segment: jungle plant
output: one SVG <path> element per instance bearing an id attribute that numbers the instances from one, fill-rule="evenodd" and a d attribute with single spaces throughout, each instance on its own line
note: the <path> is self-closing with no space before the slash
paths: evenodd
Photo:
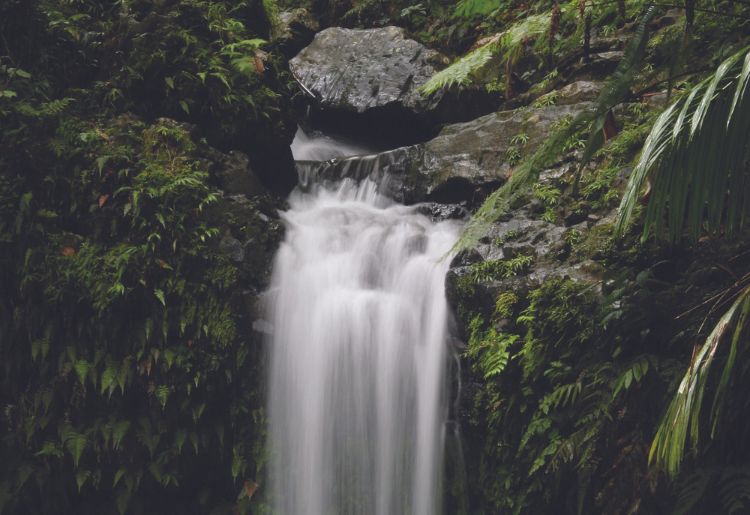
<path id="1" fill-rule="evenodd" d="M 441 89 L 470 83 L 485 75 L 491 75 L 493 70 L 499 66 L 503 68 L 506 81 L 506 94 L 510 89 L 510 81 L 513 68 L 524 52 L 524 48 L 529 40 L 537 38 L 542 41 L 541 36 L 548 33 L 551 17 L 550 12 L 528 16 L 507 29 L 484 40 L 481 46 L 470 52 L 448 67 L 435 74 L 430 80 L 420 87 L 420 91 L 427 96 Z"/>
<path id="2" fill-rule="evenodd" d="M 750 49 L 746 48 L 723 61 L 714 74 L 697 85 L 683 98 L 669 106 L 656 121 L 647 139 L 620 206 L 617 230 L 621 235 L 633 217 L 642 189 L 649 178 L 651 183 L 642 237 L 655 236 L 674 243 L 683 238 L 695 241 L 705 233 L 732 235 L 744 228 L 749 210 L 748 159 L 750 152 L 747 134 L 750 129 Z M 717 436 L 726 399 L 735 371 L 738 353 L 744 348 L 747 317 L 750 312 L 750 288 L 747 276 L 739 279 L 733 289 L 723 294 L 733 296 L 734 300 L 702 345 L 697 349 L 657 432 L 650 453 L 650 459 L 673 476 L 678 472 L 689 439 L 693 453 L 697 452 L 704 423 L 701 414 L 709 384 L 713 385 L 713 401 L 708 420 L 710 438 Z M 711 381 L 711 369 L 721 343 L 728 340 L 729 349 L 719 382 Z"/>
<path id="3" fill-rule="evenodd" d="M 585 131 L 589 132 L 589 138 L 585 145 L 584 156 L 581 168 L 604 141 L 601 130 L 612 107 L 622 101 L 634 76 L 642 62 L 643 50 L 648 34 L 647 26 L 654 13 L 654 6 L 649 6 L 645 11 L 636 32 L 629 42 L 624 58 L 596 101 L 594 110 L 583 112 L 570 121 L 566 120 L 530 155 L 523 160 L 516 166 L 510 179 L 487 198 L 465 226 L 460 238 L 454 247 L 454 251 L 465 249 L 476 243 L 483 237 L 491 223 L 507 212 L 513 202 L 526 193 L 528 187 L 533 183 L 544 168 L 551 165 L 566 148 L 571 149 L 571 144 L 577 147 L 582 140 L 578 135 Z"/>

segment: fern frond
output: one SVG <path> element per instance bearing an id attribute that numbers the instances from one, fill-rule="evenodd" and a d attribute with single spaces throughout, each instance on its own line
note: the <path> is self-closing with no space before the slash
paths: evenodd
<path id="1" fill-rule="evenodd" d="M 638 163 L 633 172 L 621 203 L 616 230 L 622 235 L 632 218 L 642 188 L 650 177 L 652 183 L 642 238 L 646 239 L 652 234 L 674 242 L 685 236 L 695 241 L 703 232 L 732 234 L 743 228 L 750 213 L 750 181 L 747 162 L 750 157 L 750 141 L 747 137 L 750 127 L 750 48 L 745 48 L 722 63 L 714 74 L 694 87 L 687 96 L 671 105 L 657 120 L 646 141 Z"/>
<path id="2" fill-rule="evenodd" d="M 457 84 L 462 85 L 470 83 L 486 72 L 491 63 L 502 63 L 511 68 L 522 54 L 524 45 L 528 39 L 532 39 L 548 32 L 551 19 L 551 12 L 526 17 L 506 30 L 491 37 L 481 46 L 459 59 L 454 63 L 443 70 L 437 73 L 418 89 L 423 95 L 429 95 L 437 91 Z"/>
<path id="3" fill-rule="evenodd" d="M 750 471 L 746 468 L 734 468 L 725 471 L 722 475 L 719 490 L 719 497 L 722 508 L 722 513 L 732 514 L 739 513 L 746 513 L 750 506 Z"/>
<path id="4" fill-rule="evenodd" d="M 464 85 L 470 83 L 474 74 L 479 73 L 495 56 L 497 39 L 494 40 L 478 48 L 464 56 L 448 67 L 435 74 L 430 80 L 420 87 L 420 92 L 426 95 L 429 95 L 444 88 L 449 88 L 455 85 Z"/>

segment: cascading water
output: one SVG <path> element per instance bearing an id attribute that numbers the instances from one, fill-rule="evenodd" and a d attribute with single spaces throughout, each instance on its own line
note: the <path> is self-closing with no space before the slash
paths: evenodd
<path id="1" fill-rule="evenodd" d="M 377 193 L 377 185 L 368 179 L 358 184 L 346 179 L 335 190 L 316 185 L 307 192 L 295 191 L 290 199 L 290 208 L 284 215 L 288 232 L 276 258 L 272 288 L 272 312 L 273 326 L 270 389 L 271 472 L 275 512 L 281 515 L 435 515 L 440 513 L 445 419 L 447 414 L 446 370 L 447 364 L 447 306 L 443 285 L 449 259 L 442 259 L 457 238 L 458 228 L 456 222 L 433 222 L 410 207 L 395 204 Z"/>
<path id="2" fill-rule="evenodd" d="M 363 146 L 363 145 L 331 137 L 331 136 L 319 133 L 308 134 L 303 129 L 298 127 L 295 137 L 291 145 L 292 154 L 295 160 L 323 161 L 331 159 L 368 154 L 374 152 L 374 148 Z"/>

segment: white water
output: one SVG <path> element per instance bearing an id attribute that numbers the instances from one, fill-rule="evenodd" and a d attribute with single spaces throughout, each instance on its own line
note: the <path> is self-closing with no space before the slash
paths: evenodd
<path id="1" fill-rule="evenodd" d="M 444 281 L 449 259 L 441 260 L 457 238 L 458 228 L 454 222 L 433 223 L 410 207 L 396 205 L 376 193 L 376 185 L 368 180 L 358 186 L 346 179 L 335 192 L 314 186 L 310 193 L 295 192 L 290 199 L 290 210 L 283 215 L 288 229 L 275 263 L 272 284 L 273 337 L 270 388 L 271 473 L 275 513 L 279 515 L 438 515 L 441 510 L 441 478 L 446 414 L 447 316 Z"/>
<path id="2" fill-rule="evenodd" d="M 318 133 L 308 134 L 298 127 L 295 137 L 291 145 L 294 160 L 326 161 L 327 160 L 374 153 L 375 149 L 359 144 L 353 143 L 341 138 L 335 138 L 329 135 Z"/>

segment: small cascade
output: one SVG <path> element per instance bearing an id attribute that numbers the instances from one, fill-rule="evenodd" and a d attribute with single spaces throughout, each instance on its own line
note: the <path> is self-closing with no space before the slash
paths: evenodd
<path id="1" fill-rule="evenodd" d="M 375 153 L 376 149 L 335 137 L 317 132 L 309 133 L 305 132 L 301 127 L 298 127 L 295 137 L 291 145 L 292 155 L 296 161 L 325 161 L 353 156 L 364 155 Z"/>

